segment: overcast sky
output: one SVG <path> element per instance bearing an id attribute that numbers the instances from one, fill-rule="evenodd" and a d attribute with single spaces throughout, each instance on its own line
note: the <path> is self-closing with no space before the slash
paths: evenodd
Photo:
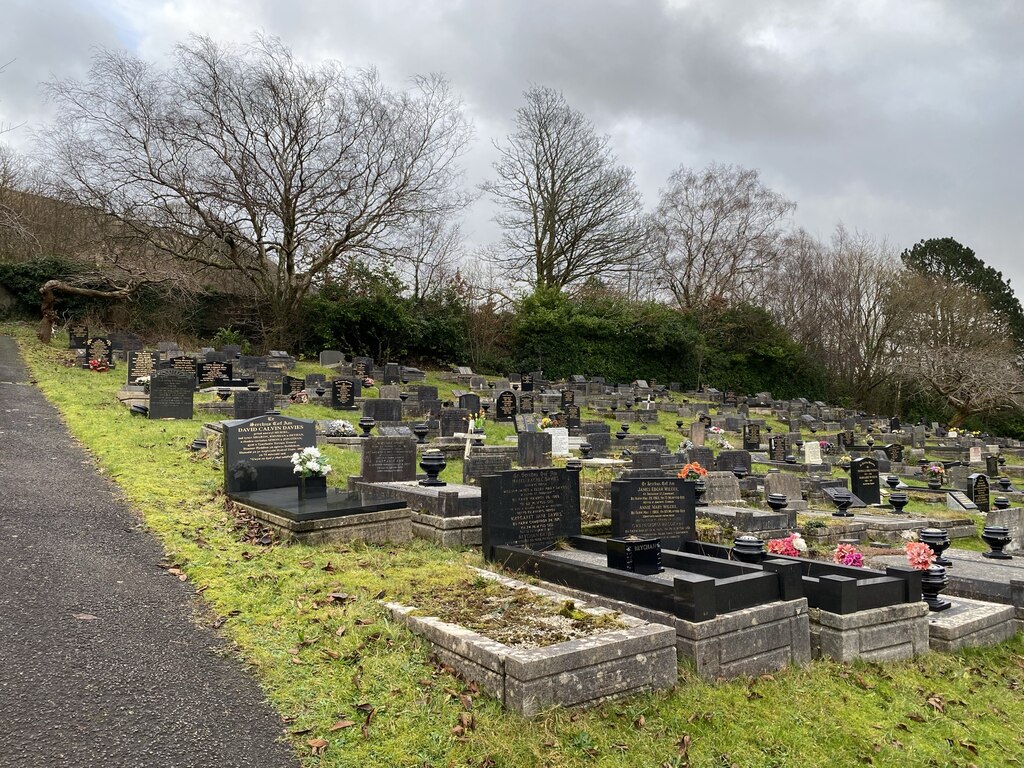
<path id="1" fill-rule="evenodd" d="M 486 179 L 495 153 L 490 142 L 506 135 L 524 89 L 531 84 L 552 85 L 610 136 L 620 160 L 634 169 L 648 206 L 653 207 L 670 171 L 682 163 L 700 168 L 713 161 L 758 168 L 767 184 L 799 203 L 794 222 L 825 238 L 837 222 L 885 240 L 899 251 L 925 238 L 951 236 L 974 249 L 980 258 L 1003 272 L 1024 300 L 1024 254 L 1020 245 L 1024 175 L 1024 3 L 950 0 L 835 1 L 801 0 L 466 0 L 4 0 L 0 39 L 0 63 L 11 62 L 0 76 L 0 124 L 24 124 L 3 138 L 20 147 L 48 117 L 38 84 L 51 77 L 81 76 L 95 47 L 122 47 L 148 59 L 164 59 L 190 32 L 245 43 L 257 29 L 276 35 L 307 60 L 335 58 L 350 66 L 376 66 L 388 81 L 399 86 L 416 73 L 443 72 L 463 94 L 478 137 L 465 162 L 470 185 Z M 465 234 L 479 244 L 496 238 L 486 198 L 468 213 Z"/>

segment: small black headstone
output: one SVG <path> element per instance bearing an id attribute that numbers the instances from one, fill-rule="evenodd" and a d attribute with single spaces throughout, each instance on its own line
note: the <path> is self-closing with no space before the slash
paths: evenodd
<path id="1" fill-rule="evenodd" d="M 79 323 L 74 323 L 69 326 L 69 349 L 85 349 L 89 340 L 88 328 L 85 324 Z"/>
<path id="2" fill-rule="evenodd" d="M 305 379 L 291 376 L 286 374 L 282 378 L 282 394 L 288 396 L 305 390 Z"/>
<path id="3" fill-rule="evenodd" d="M 421 403 L 427 401 L 435 401 L 439 399 L 438 388 L 435 386 L 421 385 L 416 387 L 417 398 Z"/>
<path id="4" fill-rule="evenodd" d="M 522 392 L 532 392 L 534 389 L 534 379 L 532 374 L 525 373 L 520 376 L 520 387 Z"/>
<path id="5" fill-rule="evenodd" d="M 456 433 L 464 433 L 469 431 L 469 427 L 468 418 L 471 412 L 467 409 L 463 408 L 443 408 L 439 415 L 440 437 L 448 437 L 452 436 Z"/>
<path id="6" fill-rule="evenodd" d="M 384 367 L 383 382 L 385 384 L 396 384 L 400 383 L 401 375 L 399 363 L 386 363 Z"/>
<path id="7" fill-rule="evenodd" d="M 463 460 L 463 483 L 472 484 L 477 484 L 482 477 L 512 470 L 511 457 L 506 453 L 485 453 L 473 452 Z"/>
<path id="8" fill-rule="evenodd" d="M 967 495 L 969 499 L 977 506 L 979 511 L 987 513 L 991 510 L 990 491 L 990 483 L 988 478 L 985 474 L 975 473 L 968 476 Z"/>
<path id="9" fill-rule="evenodd" d="M 517 437 L 518 441 L 518 461 L 520 466 L 527 467 L 547 467 L 551 465 L 552 437 L 550 433 L 543 431 L 538 432 L 520 432 Z"/>
<path id="10" fill-rule="evenodd" d="M 880 491 L 878 461 L 870 457 L 859 457 L 852 460 L 850 470 L 851 492 L 868 505 L 875 505 L 880 504 Z"/>
<path id="11" fill-rule="evenodd" d="M 519 413 L 530 414 L 535 412 L 534 396 L 531 394 L 526 394 L 524 395 L 520 395 L 518 403 L 518 407 Z"/>
<path id="12" fill-rule="evenodd" d="M 564 413 L 567 407 L 575 402 L 575 391 L 571 389 L 565 389 L 561 391 L 561 409 Z"/>
<path id="13" fill-rule="evenodd" d="M 346 410 L 355 410 L 355 398 L 361 395 L 361 382 L 357 379 L 337 378 L 332 380 L 331 385 L 331 407 L 335 409 Z"/>
<path id="14" fill-rule="evenodd" d="M 109 339 L 102 337 L 96 337 L 88 340 L 86 347 L 86 355 L 87 361 L 96 360 L 103 362 L 110 366 L 112 362 L 112 350 Z"/>
<path id="15" fill-rule="evenodd" d="M 357 377 L 361 379 L 367 376 L 372 372 L 374 365 L 373 359 L 368 357 L 358 356 L 353 358 L 352 368 L 353 366 L 353 374 Z"/>
<path id="16" fill-rule="evenodd" d="M 580 472 L 561 469 L 544 469 L 514 470 L 481 478 L 481 500 L 482 546 L 484 557 L 489 560 L 493 558 L 492 547 L 500 545 L 520 546 L 538 550 L 550 548 L 560 539 L 579 535 L 581 530 L 579 482 Z"/>
<path id="17" fill-rule="evenodd" d="M 459 396 L 458 407 L 462 409 L 465 409 L 474 414 L 479 413 L 481 406 L 479 394 L 471 393 L 465 393 Z"/>
<path id="18" fill-rule="evenodd" d="M 151 375 L 149 405 L 149 419 L 172 418 L 170 419 L 191 419 L 193 414 L 193 399 L 195 387 L 195 376 L 185 371 L 170 369 L 154 371 Z"/>
<path id="19" fill-rule="evenodd" d="M 511 422 L 518 411 L 515 393 L 510 390 L 503 390 L 497 397 L 495 403 L 495 419 L 499 422 Z"/>
<path id="20" fill-rule="evenodd" d="M 638 573 L 644 575 L 654 575 L 662 572 L 661 541 L 656 538 L 630 538 L 624 539 L 612 538 L 607 540 L 606 551 L 608 568 Z"/>
<path id="21" fill-rule="evenodd" d="M 140 352 L 130 351 L 127 356 L 127 375 L 126 384 L 133 384 L 139 377 L 151 376 L 156 366 L 156 355 L 152 352 Z"/>
<path id="22" fill-rule="evenodd" d="M 233 364 L 229 362 L 209 361 L 197 364 L 197 374 L 198 384 L 201 389 L 220 385 L 225 386 L 227 382 L 233 380 Z"/>
<path id="23" fill-rule="evenodd" d="M 718 471 L 732 471 L 740 466 L 748 475 L 752 470 L 752 458 L 749 451 L 743 450 L 721 450 L 717 457 L 715 465 Z"/>
<path id="24" fill-rule="evenodd" d="M 579 428 L 581 421 L 581 410 L 579 405 L 571 404 L 564 408 L 564 414 L 565 426 L 571 429 Z"/>
<path id="25" fill-rule="evenodd" d="M 891 462 L 902 463 L 904 458 L 904 448 L 903 444 L 893 443 L 885 446 L 885 450 L 886 458 Z"/>
<path id="26" fill-rule="evenodd" d="M 316 444 L 315 422 L 274 414 L 238 421 L 229 421 L 224 423 L 224 483 L 226 492 L 265 490 L 282 487 L 297 486 L 298 480 L 290 460 L 293 454 Z"/>
<path id="27" fill-rule="evenodd" d="M 416 438 L 396 437 L 370 437 L 361 443 L 362 453 L 361 476 L 363 481 L 373 483 L 410 481 L 416 479 Z"/>
<path id="28" fill-rule="evenodd" d="M 760 425 L 748 423 L 743 427 L 743 449 L 750 451 L 756 451 L 760 449 Z"/>
<path id="29" fill-rule="evenodd" d="M 402 420 L 402 401 L 399 399 L 369 398 L 363 402 L 363 415 L 373 418 L 379 422 L 398 422 Z"/>
<path id="30" fill-rule="evenodd" d="M 769 453 L 771 461 L 778 463 L 784 463 L 788 452 L 788 441 L 785 435 L 774 435 L 769 438 Z"/>

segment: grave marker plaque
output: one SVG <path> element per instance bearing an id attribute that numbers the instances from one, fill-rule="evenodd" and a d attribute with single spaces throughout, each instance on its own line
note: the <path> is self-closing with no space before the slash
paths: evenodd
<path id="1" fill-rule="evenodd" d="M 193 398 L 195 387 L 195 376 L 185 371 L 169 369 L 154 371 L 151 375 L 149 405 L 149 419 L 191 419 L 193 414 Z"/>
<path id="2" fill-rule="evenodd" d="M 528 394 L 519 396 L 518 405 L 518 409 L 519 413 L 532 414 L 535 412 L 534 398 L 532 394 Z"/>
<path id="3" fill-rule="evenodd" d="M 510 390 L 505 390 L 500 393 L 496 399 L 495 404 L 495 419 L 499 422 L 512 422 L 518 411 L 517 403 L 515 393 Z"/>
<path id="4" fill-rule="evenodd" d="M 987 513 L 991 510 L 990 495 L 990 482 L 986 475 L 979 473 L 973 473 L 968 478 L 967 495 L 974 503 L 981 512 Z"/>
<path id="5" fill-rule="evenodd" d="M 152 352 L 129 352 L 127 358 L 127 384 L 133 384 L 139 377 L 151 376 L 156 366 L 156 355 Z"/>
<path id="6" fill-rule="evenodd" d="M 869 457 L 860 457 L 852 460 L 850 470 L 851 492 L 868 505 L 875 505 L 880 504 L 880 492 L 878 463 L 876 459 Z"/>
<path id="7" fill-rule="evenodd" d="M 570 455 L 569 446 L 569 436 L 568 429 L 563 427 L 553 427 L 546 430 L 551 436 L 551 455 L 558 457 L 566 457 Z"/>
<path id="8" fill-rule="evenodd" d="M 193 378 L 194 383 L 197 379 L 197 363 L 195 359 L 185 356 L 175 356 L 159 364 L 159 367 L 164 370 L 178 370 L 190 374 Z"/>
<path id="9" fill-rule="evenodd" d="M 88 340 L 86 347 L 86 368 L 88 365 L 88 361 L 97 360 L 104 362 L 109 366 L 112 364 L 112 349 L 109 339 L 102 337 L 96 337 Z"/>
<path id="10" fill-rule="evenodd" d="M 256 392 L 244 391 L 238 391 L 234 393 L 233 398 L 234 415 L 235 419 L 249 419 L 265 415 L 269 411 L 274 410 L 275 403 L 274 394 L 268 391 L 262 390 Z"/>
<path id="11" fill-rule="evenodd" d="M 804 464 L 821 465 L 822 461 L 821 446 L 817 440 L 809 440 L 804 442 L 803 448 L 804 452 Z"/>
<path id="12" fill-rule="evenodd" d="M 365 440 L 362 444 L 361 476 L 363 481 L 372 483 L 412 481 L 416 479 L 416 438 L 398 437 L 372 437 Z"/>
<path id="13" fill-rule="evenodd" d="M 356 410 L 355 398 L 360 395 L 361 389 L 361 384 L 358 379 L 336 378 L 331 381 L 331 406 L 333 409 L 348 410 Z"/>
<path id="14" fill-rule="evenodd" d="M 760 425 L 747 423 L 743 429 L 743 449 L 750 451 L 756 451 L 760 449 Z"/>
<path id="15" fill-rule="evenodd" d="M 885 452 L 887 459 L 891 462 L 902 463 L 904 458 L 904 448 L 903 444 L 893 443 L 885 446 Z"/>
<path id="16" fill-rule="evenodd" d="M 74 323 L 69 326 L 69 349 L 86 349 L 89 339 L 88 332 L 88 328 L 85 324 L 79 323 Z"/>
<path id="17" fill-rule="evenodd" d="M 611 507 L 612 535 L 617 538 L 632 536 L 640 538 L 660 538 L 667 549 L 680 549 L 684 541 L 695 540 L 696 514 L 694 484 L 681 478 L 669 477 L 665 478 L 633 478 L 611 481 Z"/>
<path id="18" fill-rule="evenodd" d="M 982 458 L 982 450 L 980 446 L 971 446 L 969 449 L 969 463 L 973 464 L 977 464 L 981 462 Z"/>
<path id="19" fill-rule="evenodd" d="M 298 480 L 290 460 L 293 453 L 316 444 L 315 425 L 313 421 L 296 419 L 276 414 L 268 414 L 245 420 L 226 422 L 224 426 L 224 477 L 225 489 L 228 493 L 246 491 L 264 490 L 282 487 L 297 486 Z"/>
<path id="20" fill-rule="evenodd" d="M 536 550 L 551 548 L 557 540 L 580 535 L 579 472 L 560 469 L 515 470 L 481 478 L 482 547 L 485 558 L 493 559 L 493 546 L 505 545 L 520 546 Z"/>
<path id="21" fill-rule="evenodd" d="M 608 567 L 613 569 L 629 571 L 645 575 L 651 575 L 663 572 L 660 539 L 620 539 L 612 538 L 607 540 L 606 550 Z"/>

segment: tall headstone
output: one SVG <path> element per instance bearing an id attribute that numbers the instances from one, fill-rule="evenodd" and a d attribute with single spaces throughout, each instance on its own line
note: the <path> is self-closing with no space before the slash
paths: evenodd
<path id="1" fill-rule="evenodd" d="M 351 378 L 336 378 L 331 381 L 331 408 L 338 410 L 356 410 L 355 398 L 361 394 L 361 384 L 359 379 Z"/>
<path id="2" fill-rule="evenodd" d="M 854 495 L 870 506 L 880 504 L 880 495 L 879 472 L 877 460 L 871 457 L 860 457 L 852 460 L 850 470 L 851 490 Z"/>
<path id="3" fill-rule="evenodd" d="M 464 393 L 459 396 L 458 405 L 459 408 L 468 410 L 474 414 L 479 412 L 481 407 L 480 396 L 474 393 Z"/>
<path id="4" fill-rule="evenodd" d="M 86 353 L 87 361 L 96 360 L 103 362 L 109 366 L 112 364 L 112 348 L 109 339 L 105 337 L 95 337 L 89 339 L 86 346 Z"/>
<path id="5" fill-rule="evenodd" d="M 523 392 L 534 392 L 534 379 L 532 374 L 525 373 L 520 376 L 520 390 Z"/>
<path id="6" fill-rule="evenodd" d="M 612 535 L 617 538 L 632 536 L 643 538 L 660 538 L 664 547 L 671 549 L 680 549 L 684 541 L 695 540 L 695 496 L 693 483 L 679 478 L 670 477 L 660 478 L 641 477 L 616 480 L 611 482 L 611 507 Z"/>
<path id="7" fill-rule="evenodd" d="M 533 414 L 535 411 L 535 403 L 533 393 L 521 394 L 518 400 L 518 413 Z"/>
<path id="8" fill-rule="evenodd" d="M 788 450 L 788 441 L 786 436 L 782 435 L 774 435 L 769 438 L 769 453 L 771 461 L 779 463 L 785 462 Z"/>
<path id="9" fill-rule="evenodd" d="M 986 468 L 986 473 L 991 477 L 1000 475 L 1000 469 L 998 461 L 998 456 L 994 455 L 990 455 L 985 458 Z"/>
<path id="10" fill-rule="evenodd" d="M 554 427 L 546 430 L 551 436 L 551 455 L 555 457 L 567 457 L 570 455 L 569 446 L 569 436 L 568 429 L 563 427 Z"/>
<path id="11" fill-rule="evenodd" d="M 412 481 L 416 479 L 416 438 L 396 437 L 371 437 L 362 442 L 361 476 L 363 481 L 372 483 Z"/>
<path id="12" fill-rule="evenodd" d="M 972 473 L 967 480 L 967 495 L 975 504 L 981 512 L 987 513 L 991 511 L 990 492 L 990 483 L 988 478 L 985 474 L 979 473 Z"/>
<path id="13" fill-rule="evenodd" d="M 69 349 L 85 349 L 89 340 L 89 336 L 88 327 L 83 323 L 72 323 L 69 327 Z"/>
<path id="14" fill-rule="evenodd" d="M 570 430 L 579 428 L 581 424 L 581 411 L 580 406 L 574 403 L 565 407 L 564 412 L 566 427 L 570 429 Z"/>
<path id="15" fill-rule="evenodd" d="M 444 408 L 440 411 L 439 418 L 439 429 L 441 437 L 450 437 L 457 433 L 465 433 L 469 430 L 468 418 L 471 412 L 467 409 L 463 408 Z"/>
<path id="16" fill-rule="evenodd" d="M 363 415 L 374 418 L 377 422 L 398 422 L 402 420 L 402 402 L 400 399 L 368 398 L 363 402 Z"/>
<path id="17" fill-rule="evenodd" d="M 482 548 L 485 559 L 491 560 L 494 556 L 493 547 L 502 545 L 527 547 L 536 550 L 548 549 L 561 539 L 579 535 L 581 528 L 579 498 L 579 472 L 562 469 L 515 470 L 483 477 L 481 481 L 481 502 Z"/>
<path id="18" fill-rule="evenodd" d="M 515 392 L 509 390 L 503 390 L 497 397 L 495 403 L 495 419 L 499 422 L 512 422 L 518 411 Z"/>
<path id="19" fill-rule="evenodd" d="M 151 376 L 156 366 L 156 355 L 152 352 L 129 352 L 127 358 L 127 375 L 126 384 L 132 384 L 141 377 Z"/>
<path id="20" fill-rule="evenodd" d="M 293 454 L 316 444 L 315 422 L 270 413 L 249 419 L 224 422 L 224 485 L 227 492 L 255 491 L 298 485 L 298 479 L 290 460 Z"/>
<path id="21" fill-rule="evenodd" d="M 692 423 L 690 427 L 690 440 L 694 446 L 704 446 L 705 442 L 705 432 L 706 426 L 703 422 L 698 420 Z"/>
<path id="22" fill-rule="evenodd" d="M 325 367 L 332 366 L 344 363 L 344 356 L 340 351 L 332 350 L 323 350 L 319 356 L 320 365 Z"/>
<path id="23" fill-rule="evenodd" d="M 518 464 L 523 467 L 547 467 L 551 466 L 552 438 L 550 433 L 546 431 L 538 432 L 521 432 L 517 434 L 518 448 Z"/>
<path id="24" fill-rule="evenodd" d="M 564 412 L 568 406 L 575 403 L 575 391 L 572 389 L 562 389 L 560 395 L 561 399 L 560 406 L 562 411 Z"/>
<path id="25" fill-rule="evenodd" d="M 169 369 L 154 371 L 150 376 L 149 419 L 191 419 L 193 414 L 193 399 L 195 387 L 195 376 L 185 371 Z"/>
<path id="26" fill-rule="evenodd" d="M 758 451 L 760 448 L 761 435 L 760 437 L 760 425 L 751 423 L 746 423 L 743 428 L 743 449 L 750 451 Z"/>

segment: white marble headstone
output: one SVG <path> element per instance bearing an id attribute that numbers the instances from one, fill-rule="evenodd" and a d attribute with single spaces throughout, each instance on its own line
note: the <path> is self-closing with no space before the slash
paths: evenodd
<path id="1" fill-rule="evenodd" d="M 804 458 L 804 464 L 821 464 L 822 462 L 821 448 L 819 442 L 815 440 L 808 440 L 803 444 Z"/>
<path id="2" fill-rule="evenodd" d="M 569 445 L 569 433 L 568 428 L 550 428 L 546 430 L 551 436 L 552 440 L 552 447 L 551 451 L 553 457 L 566 457 L 570 456 Z"/>

